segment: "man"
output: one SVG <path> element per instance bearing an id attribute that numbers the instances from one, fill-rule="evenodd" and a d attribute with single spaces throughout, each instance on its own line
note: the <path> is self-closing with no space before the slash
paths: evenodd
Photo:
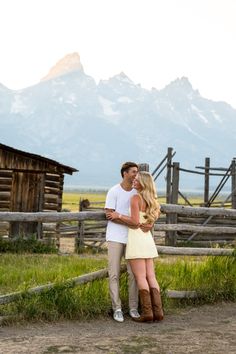
<path id="1" fill-rule="evenodd" d="M 121 259 L 124 256 L 128 233 L 128 226 L 120 220 L 112 221 L 108 220 L 108 223 L 106 233 L 106 238 L 108 246 L 108 258 L 109 280 L 109 285 L 111 300 L 112 300 L 113 316 L 114 320 L 120 322 L 124 321 L 119 293 L 119 283 Z M 122 182 L 112 187 L 108 192 L 105 205 L 105 210 L 107 218 L 109 218 L 109 213 L 114 210 L 124 215 L 129 215 L 130 200 L 133 195 L 137 193 L 135 189 L 132 188 L 133 182 L 138 172 L 138 165 L 133 162 L 127 162 L 122 165 L 121 170 Z M 138 318 L 140 316 L 137 310 L 138 306 L 138 290 L 134 276 L 128 263 L 127 267 L 128 275 L 129 299 L 129 313 L 132 318 Z M 152 225 L 144 226 L 140 225 L 144 232 L 151 229 Z"/>

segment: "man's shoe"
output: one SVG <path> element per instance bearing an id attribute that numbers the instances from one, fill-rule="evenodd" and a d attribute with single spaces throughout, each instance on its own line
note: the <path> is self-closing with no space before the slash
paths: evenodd
<path id="1" fill-rule="evenodd" d="M 134 319 L 135 317 L 136 319 L 140 317 L 140 315 L 138 311 L 136 310 L 138 309 L 130 309 L 129 312 L 130 317 Z"/>
<path id="2" fill-rule="evenodd" d="M 117 310 L 115 310 L 113 314 L 113 319 L 118 322 L 124 322 L 124 319 L 122 311 L 119 309 Z"/>

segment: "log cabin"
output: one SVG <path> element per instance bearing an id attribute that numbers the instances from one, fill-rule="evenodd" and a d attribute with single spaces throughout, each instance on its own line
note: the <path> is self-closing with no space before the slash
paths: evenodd
<path id="1" fill-rule="evenodd" d="M 58 162 L 42 156 L 19 150 L 0 143 L 0 211 L 13 212 L 28 212 L 55 211 L 60 212 L 62 208 L 62 199 L 64 179 L 64 174 L 72 175 L 77 169 L 61 164 Z M 1 223 L 0 228 L 0 235 L 7 235 L 13 238 L 23 235 L 37 235 L 37 238 L 42 238 L 43 231 L 42 224 L 37 222 L 27 223 L 12 222 L 10 223 Z"/>

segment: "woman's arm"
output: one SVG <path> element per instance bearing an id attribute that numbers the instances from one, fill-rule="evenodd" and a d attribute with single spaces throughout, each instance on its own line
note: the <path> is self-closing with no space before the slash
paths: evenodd
<path id="1" fill-rule="evenodd" d="M 140 208 L 139 204 L 140 202 L 140 198 L 138 195 L 134 195 L 131 199 L 131 205 L 130 203 L 131 212 L 131 216 L 124 215 L 119 213 L 115 211 L 108 213 L 107 214 L 107 218 L 112 221 L 119 220 L 123 222 L 128 226 L 139 227 L 140 222 L 139 219 L 139 212 Z"/>

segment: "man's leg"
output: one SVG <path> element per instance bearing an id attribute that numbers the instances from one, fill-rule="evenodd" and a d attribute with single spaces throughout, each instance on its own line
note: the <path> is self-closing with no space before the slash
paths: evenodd
<path id="1" fill-rule="evenodd" d="M 109 284 L 110 294 L 112 302 L 112 307 L 114 312 L 118 309 L 121 309 L 121 302 L 119 294 L 119 285 L 120 269 L 121 259 L 124 252 L 124 244 L 116 242 L 110 241 L 108 241 L 108 260 L 109 280 Z"/>
<path id="2" fill-rule="evenodd" d="M 129 302 L 129 308 L 132 309 L 137 309 L 138 307 L 138 289 L 135 278 L 128 260 L 127 265 L 128 278 Z"/>

